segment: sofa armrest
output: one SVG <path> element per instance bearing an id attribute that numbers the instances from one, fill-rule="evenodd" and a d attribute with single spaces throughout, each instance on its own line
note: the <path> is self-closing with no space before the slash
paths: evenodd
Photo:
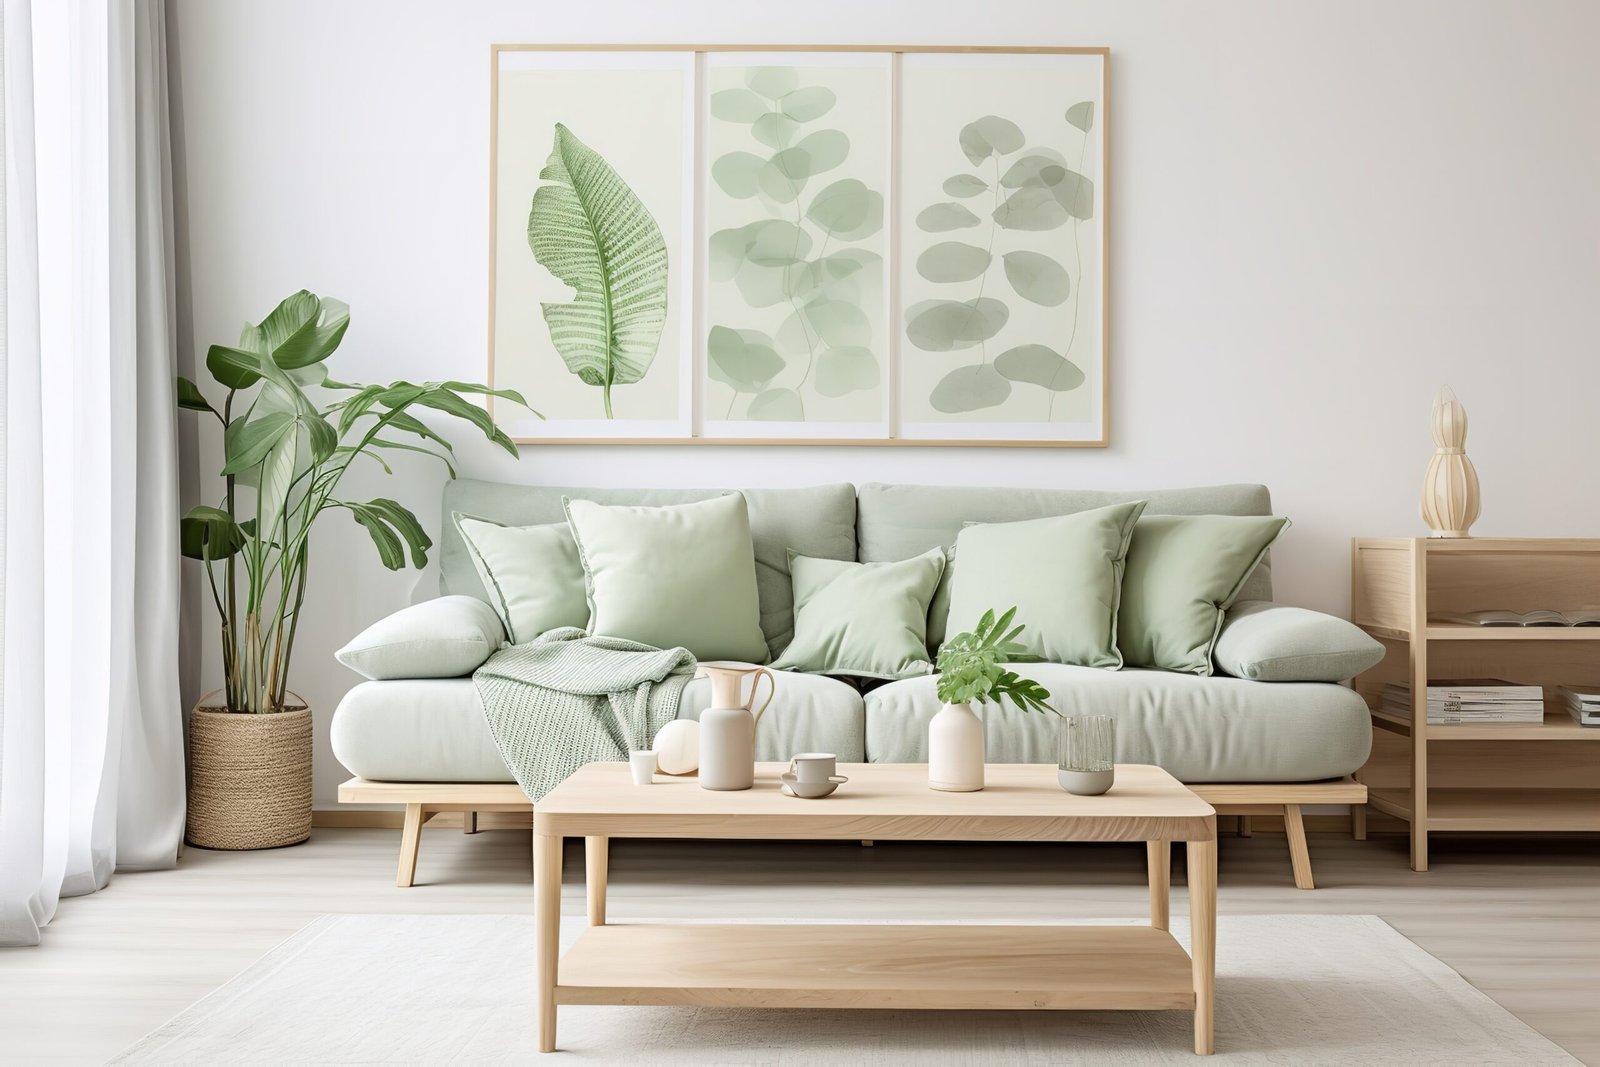
<path id="1" fill-rule="evenodd" d="M 1266 601 L 1244 601 L 1234 605 L 1227 612 L 1212 654 L 1215 665 L 1220 672 L 1236 677 L 1267 682 L 1343 682 L 1378 664 L 1386 653 L 1383 645 L 1348 621 L 1318 611 Z"/>
<path id="2" fill-rule="evenodd" d="M 506 639 L 500 619 L 487 603 L 466 595 L 448 595 L 403 608 L 374 623 L 334 654 L 341 663 L 370 680 L 453 678 L 472 674 Z"/>

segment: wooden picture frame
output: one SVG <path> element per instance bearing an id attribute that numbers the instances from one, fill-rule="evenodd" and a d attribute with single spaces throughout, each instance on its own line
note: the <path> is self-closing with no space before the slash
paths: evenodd
<path id="1" fill-rule="evenodd" d="M 560 69 L 572 69 L 592 60 L 600 70 L 637 63 L 670 66 L 673 56 L 686 60 L 690 71 L 684 84 L 693 103 L 692 116 L 681 138 L 689 184 L 676 258 L 679 266 L 677 298 L 663 298 L 679 315 L 665 327 L 677 331 L 676 339 L 661 335 L 659 349 L 673 345 L 671 378 L 665 371 L 653 378 L 654 402 L 674 391 L 679 403 L 674 415 L 654 421 L 617 418 L 614 426 L 569 419 L 540 423 L 524 421 L 506 427 L 518 444 L 661 444 L 1011 447 L 1106 447 L 1110 438 L 1110 362 L 1111 330 L 1109 289 L 1110 267 L 1110 58 L 1109 49 L 1101 47 L 965 47 L 893 45 L 835 45 L 655 44 L 600 45 L 582 44 L 496 44 L 491 46 L 490 223 L 488 317 L 489 381 L 499 387 L 522 388 L 534 408 L 541 408 L 542 390 L 526 381 L 530 374 L 525 356 L 520 366 L 506 354 L 513 349 L 501 314 L 509 300 L 498 287 L 509 282 L 500 257 L 518 253 L 526 260 L 529 242 L 512 240 L 512 233 L 522 222 L 501 199 L 509 193 L 501 171 L 509 156 L 501 146 L 501 123 L 509 103 L 502 98 L 503 63 L 537 63 L 547 56 Z M 731 413 L 735 404 L 745 405 L 745 420 L 753 420 L 758 388 L 766 391 L 758 395 L 799 392 L 799 388 L 768 388 L 774 379 L 741 394 L 742 382 L 717 373 L 708 357 L 706 312 L 708 301 L 708 209 L 712 195 L 706 133 L 710 122 L 708 74 L 719 69 L 718 64 L 738 62 L 729 52 L 777 56 L 788 54 L 801 63 L 832 55 L 858 64 L 881 55 L 888 73 L 888 164 L 884 176 L 881 244 L 888 250 L 882 257 L 883 296 L 880 303 L 884 344 L 877 388 L 883 393 L 882 435 L 864 435 L 858 422 L 851 434 L 829 433 L 827 421 L 792 423 L 801 430 L 789 434 L 707 435 L 707 422 L 726 428 L 733 424 L 707 415 L 708 394 L 716 391 L 719 411 L 725 405 Z M 965 322 L 986 308 L 984 282 L 1003 288 L 1008 282 L 1026 299 L 1019 305 L 1027 315 L 1054 299 L 1058 305 L 1069 288 L 1074 300 L 1070 338 L 1061 355 L 1055 353 L 1057 334 L 1050 333 L 1051 344 L 1017 344 L 999 355 L 1012 356 L 1026 349 L 1047 349 L 1049 353 L 1032 352 L 1035 362 L 1026 368 L 1013 361 L 1008 372 L 990 370 L 987 347 L 963 334 L 947 348 L 936 337 L 933 349 L 909 343 L 903 276 L 909 267 L 907 228 L 903 220 L 910 205 L 902 163 L 900 122 L 907 104 L 903 94 L 907 70 L 920 70 L 919 64 L 947 64 L 958 74 L 964 64 L 987 64 L 989 69 L 1004 69 L 1012 57 L 1019 69 L 1036 62 L 1043 71 L 1051 68 L 1051 57 L 1086 57 L 1098 63 L 1098 71 L 1090 74 L 1098 94 L 1091 102 L 1066 106 L 1067 120 L 1083 132 L 1080 162 L 1092 153 L 1098 165 L 1074 174 L 1071 161 L 1061 163 L 1070 179 L 1084 185 L 1088 215 L 1075 211 L 1060 191 L 1049 194 L 1068 207 L 1075 242 L 1080 228 L 1092 231 L 1090 255 L 1078 254 L 1077 274 L 1042 298 L 1022 292 L 1026 284 L 1011 276 L 1011 254 L 1007 252 L 1003 279 L 998 256 L 985 260 L 994 277 L 979 277 L 976 298 L 942 303 L 963 303 L 973 310 Z M 933 361 L 956 349 L 970 349 L 979 344 L 980 362 L 966 369 L 997 384 L 1001 374 L 1029 395 L 1031 405 L 1048 399 L 1048 414 L 1039 422 L 1024 422 L 1015 413 L 992 422 L 967 414 L 976 412 L 957 397 L 954 407 L 938 407 L 936 394 L 931 398 L 941 414 L 930 420 L 909 410 L 914 404 L 926 408 L 930 397 L 922 393 L 904 395 L 911 386 L 905 363 L 908 348 L 913 359 Z M 1077 422 L 1067 422 L 1053 412 L 1056 399 L 1076 386 L 1061 384 L 1063 372 L 1049 369 L 1064 363 L 1090 391 L 1082 397 L 1072 396 L 1073 409 L 1083 415 Z M 1001 146 L 996 145 L 982 162 L 993 164 L 986 190 L 992 187 L 995 221 L 1003 226 L 998 213 L 1013 200 L 1000 186 L 1012 184 L 1001 179 Z M 570 358 L 563 369 L 553 348 L 537 371 L 564 387 L 574 382 L 558 378 L 574 366 Z M 1081 323 L 1091 323 L 1095 349 L 1081 350 L 1073 346 Z M 528 151 L 518 145 L 523 165 L 518 178 L 521 192 L 527 191 Z M 1019 144 L 1012 149 L 1023 162 L 1040 160 Z M 1048 436 L 1058 426 L 1072 426 L 1075 435 L 1061 438 Z M 532 300 L 517 296 L 526 306 L 518 311 L 526 330 Z M 1087 107 L 1088 126 L 1080 125 L 1071 113 Z M 672 166 L 651 167 L 647 176 L 675 173 Z M 963 128 L 961 150 L 977 165 Z M 605 388 L 606 416 L 611 419 L 611 388 Z M 1042 154 L 1062 160 L 1063 152 L 1045 147 Z M 684 302 L 683 273 L 689 274 L 687 307 Z M 812 362 L 807 362 L 801 386 L 812 373 Z M 826 232 L 821 246 L 825 251 L 834 232 Z M 911 276 L 911 289 L 925 286 L 923 281 Z M 990 225 L 989 250 L 998 253 Z M 916 374 L 935 374 L 918 363 Z M 930 281 L 943 281 L 945 276 L 920 275 Z M 1002 331 L 1010 312 L 999 316 Z M 946 419 L 950 428 L 945 432 L 939 419 Z M 975 174 L 955 176 L 976 181 Z M 1040 231 L 1047 226 L 1018 227 Z M 858 257 L 870 263 L 871 252 Z M 816 433 L 805 433 L 808 426 L 816 426 Z M 582 426 L 581 432 L 572 432 L 569 426 Z M 673 213 L 656 210 L 659 218 Z M 977 219 L 957 225 L 977 225 Z M 940 301 L 920 301 L 918 306 Z M 643 395 L 636 391 L 618 395 Z M 992 395 L 980 399 L 992 403 Z M 1037 340 L 1032 335 L 1018 340 Z M 1016 295 L 1007 289 L 1002 296 Z M 1079 226 L 1092 219 L 1092 226 Z M 972 195 L 964 191 L 952 195 Z"/>

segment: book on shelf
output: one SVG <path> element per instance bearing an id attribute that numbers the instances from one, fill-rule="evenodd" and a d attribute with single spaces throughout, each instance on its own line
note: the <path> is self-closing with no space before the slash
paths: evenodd
<path id="1" fill-rule="evenodd" d="M 1426 696 L 1426 721 L 1431 725 L 1475 724 L 1537 724 L 1543 721 L 1545 705 L 1543 687 L 1535 685 L 1520 685 L 1498 680 L 1442 681 L 1428 686 Z M 1407 683 L 1390 683 L 1383 691 L 1382 710 L 1389 714 L 1409 719 L 1412 707 L 1411 686 Z"/>
<path id="2" fill-rule="evenodd" d="M 1583 608 L 1565 612 L 1546 609 L 1540 609 L 1521 613 L 1505 609 L 1494 609 L 1457 613 L 1440 613 L 1430 617 L 1430 622 L 1435 622 L 1460 625 L 1492 627 L 1569 627 L 1600 626 L 1600 608 Z"/>
<path id="3" fill-rule="evenodd" d="M 1575 721 L 1584 726 L 1593 726 L 1600 727 L 1600 690 L 1588 689 L 1576 689 L 1572 687 L 1563 686 L 1558 689 L 1563 703 Z"/>

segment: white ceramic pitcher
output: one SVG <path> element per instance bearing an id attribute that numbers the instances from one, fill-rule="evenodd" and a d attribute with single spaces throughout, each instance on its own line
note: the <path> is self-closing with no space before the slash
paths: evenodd
<path id="1" fill-rule="evenodd" d="M 755 732 L 760 719 L 772 699 L 775 689 L 772 673 L 765 668 L 751 664 L 717 661 L 699 664 L 699 670 L 711 679 L 713 688 L 712 706 L 700 715 L 700 752 L 699 783 L 702 788 L 714 790 L 739 790 L 751 788 L 754 784 Z M 763 675 L 769 685 L 766 700 L 752 712 Z M 743 693 L 743 682 L 747 676 L 752 678 L 748 698 Z"/>

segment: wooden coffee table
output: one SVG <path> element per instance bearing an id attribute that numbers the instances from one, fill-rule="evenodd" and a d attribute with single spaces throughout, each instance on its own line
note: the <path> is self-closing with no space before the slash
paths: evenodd
<path id="1" fill-rule="evenodd" d="M 658 778 L 652 787 L 634 787 L 623 762 L 588 764 L 536 804 L 534 822 L 539 1046 L 544 1053 L 555 1050 L 557 1005 L 594 1004 L 825 1008 L 1193 1010 L 1196 1053 L 1213 1052 L 1216 855 L 1215 811 L 1159 767 L 1118 765 L 1115 789 L 1103 797 L 1075 797 L 1059 789 L 1050 765 L 989 765 L 984 791 L 956 794 L 930 790 L 923 765 L 867 764 L 840 766 L 851 781 L 828 799 L 810 801 L 783 796 L 779 788 L 780 764 L 758 764 L 755 789 L 736 792 L 703 791 L 694 778 Z M 979 841 L 1146 842 L 1152 919 L 1149 926 L 1075 926 L 835 924 L 606 924 L 607 845 L 610 837 L 633 838 Z M 558 952 L 563 839 L 585 837 L 589 927 L 565 955 Z M 1192 957 L 1167 930 L 1171 842 L 1186 842 Z"/>

